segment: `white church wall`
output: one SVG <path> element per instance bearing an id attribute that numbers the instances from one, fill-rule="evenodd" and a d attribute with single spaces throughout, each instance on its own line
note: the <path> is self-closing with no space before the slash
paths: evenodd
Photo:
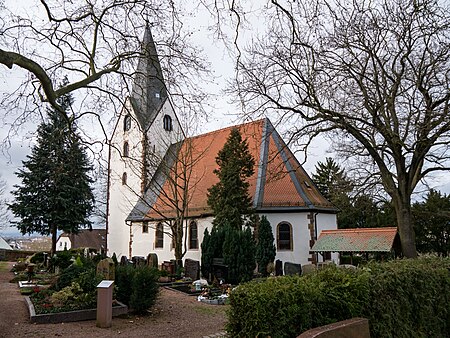
<path id="1" fill-rule="evenodd" d="M 265 214 L 271 224 L 276 246 L 277 244 L 277 226 L 282 222 L 286 222 L 292 225 L 292 250 L 277 250 L 276 258 L 283 262 L 291 262 L 301 264 L 311 264 L 307 259 L 311 257 L 310 252 L 310 232 L 308 226 L 310 219 L 307 217 L 309 213 L 281 213 Z M 133 227 L 133 256 L 142 256 L 146 257 L 150 252 L 157 254 L 159 263 L 175 259 L 174 251 L 171 245 L 171 237 L 165 233 L 163 248 L 155 248 L 155 231 L 156 223 L 150 223 L 148 233 L 142 233 L 142 223 L 136 223 Z M 183 259 L 201 260 L 201 244 L 203 240 L 204 232 L 207 227 L 210 232 L 212 225 L 212 217 L 196 219 L 198 230 L 198 249 L 188 249 Z M 336 229 L 336 216 L 333 214 L 327 214 L 321 213 L 316 215 L 318 235 L 323 229 Z M 337 264 L 337 255 L 333 254 L 332 258 Z M 323 261 L 319 255 L 319 261 Z M 188 232 L 185 231 L 185 237 Z"/>
<path id="2" fill-rule="evenodd" d="M 126 218 L 138 200 L 141 193 L 142 165 L 142 135 L 137 120 L 133 118 L 131 122 L 131 126 L 128 131 L 124 131 L 124 119 L 127 113 L 124 109 L 120 118 L 112 140 L 110 163 L 110 191 L 109 189 L 110 198 L 109 205 L 107 247 L 109 256 L 115 253 L 119 259 L 123 255 L 128 256 L 129 228 L 125 223 Z M 129 149 L 129 157 L 123 157 L 124 143 L 128 141 Z M 126 172 L 126 184 L 123 184 L 123 176 Z"/>
<path id="3" fill-rule="evenodd" d="M 277 246 L 277 227 L 279 223 L 286 222 L 292 225 L 292 250 L 279 250 L 277 247 L 276 260 L 280 260 L 284 263 L 289 262 L 301 264 L 309 264 L 308 260 L 309 254 L 309 245 L 310 235 L 308 227 L 309 221 L 307 217 L 308 213 L 275 213 L 271 214 L 266 214 L 268 220 L 271 224 L 276 246 Z"/>
<path id="4" fill-rule="evenodd" d="M 172 244 L 172 239 L 166 232 L 164 235 L 163 248 L 155 248 L 156 238 L 156 230 L 157 222 L 149 222 L 148 233 L 142 233 L 142 223 L 134 223 L 132 227 L 133 238 L 132 249 L 132 256 L 141 256 L 145 257 L 150 253 L 157 253 L 159 265 L 164 261 L 169 261 L 175 259 L 175 253 Z M 187 259 L 187 258 L 200 261 L 201 259 L 201 251 L 200 246 L 203 240 L 204 230 L 208 227 L 209 231 L 211 227 L 212 217 L 207 217 L 209 218 L 196 219 L 198 230 L 198 249 L 189 249 L 189 244 L 187 241 L 187 246 L 188 248 L 183 259 Z M 171 230 L 165 226 L 163 231 L 168 232 Z M 185 224 L 189 224 L 191 220 L 187 220 Z M 187 236 L 187 231 L 185 231 L 183 236 Z M 184 238 L 183 240 L 183 246 L 184 244 Z"/>

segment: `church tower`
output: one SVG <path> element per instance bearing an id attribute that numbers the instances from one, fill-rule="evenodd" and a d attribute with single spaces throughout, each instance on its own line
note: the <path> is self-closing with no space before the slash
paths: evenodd
<path id="1" fill-rule="evenodd" d="M 110 257 L 114 252 L 119 259 L 123 255 L 131 259 L 132 253 L 133 232 L 138 231 L 139 227 L 131 227 L 125 220 L 133 208 L 144 194 L 147 185 L 164 157 L 170 146 L 184 138 L 183 132 L 173 108 L 164 79 L 155 43 L 149 25 L 147 24 L 142 43 L 140 56 L 134 77 L 131 95 L 127 99 L 114 129 L 109 148 L 108 194 L 107 237 L 107 248 Z"/>

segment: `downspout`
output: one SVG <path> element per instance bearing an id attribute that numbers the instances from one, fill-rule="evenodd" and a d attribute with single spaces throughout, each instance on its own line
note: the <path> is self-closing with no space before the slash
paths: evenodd
<path id="1" fill-rule="evenodd" d="M 133 259 L 132 258 L 132 245 L 133 241 L 132 226 L 132 222 L 130 221 L 125 221 L 125 224 L 130 227 L 129 240 L 129 260 Z"/>
<path id="2" fill-rule="evenodd" d="M 106 229 L 105 242 L 106 240 L 105 248 L 105 252 L 107 256 L 108 254 L 108 242 L 109 224 L 109 220 L 110 200 L 110 185 L 111 165 L 111 141 L 109 141 L 108 144 L 108 151 L 107 172 L 107 192 L 106 196 L 107 200 L 106 207 L 106 219 L 105 223 Z"/>
<path id="3" fill-rule="evenodd" d="M 314 215 L 314 243 L 316 243 L 318 236 L 317 231 L 318 233 L 317 226 L 317 215 L 319 214 L 317 211 Z M 318 262 L 318 252 L 315 253 L 316 259 L 316 265 Z"/>

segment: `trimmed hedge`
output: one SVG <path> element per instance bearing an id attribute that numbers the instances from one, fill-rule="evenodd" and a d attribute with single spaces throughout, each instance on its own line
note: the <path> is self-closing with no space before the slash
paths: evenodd
<path id="1" fill-rule="evenodd" d="M 238 286 L 231 294 L 228 315 L 227 331 L 233 337 L 295 337 L 308 329 L 355 317 L 369 318 L 371 337 L 446 337 L 450 329 L 450 259 L 423 258 L 414 260 L 398 260 L 385 263 L 370 263 L 362 269 L 351 270 L 334 267 L 325 268 L 315 273 L 301 277 L 288 276 L 268 279 L 264 281 L 255 281 Z"/>

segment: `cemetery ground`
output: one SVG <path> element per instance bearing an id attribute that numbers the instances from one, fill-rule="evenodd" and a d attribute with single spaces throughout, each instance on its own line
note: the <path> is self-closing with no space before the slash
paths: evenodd
<path id="1" fill-rule="evenodd" d="M 10 270 L 14 263 L 10 262 L 0 262 L 0 338 L 16 337 L 82 337 L 86 338 L 93 337 L 153 337 L 157 338 L 168 337 L 199 337 L 210 336 L 224 331 L 226 318 L 225 313 L 227 306 L 217 306 L 205 304 L 197 301 L 196 297 L 189 296 L 182 293 L 162 288 L 156 304 L 149 315 L 145 316 L 128 315 L 114 318 L 111 328 L 97 328 L 94 320 L 78 322 L 55 324 L 30 324 L 28 310 L 24 300 L 24 296 L 20 294 L 17 284 L 8 282 L 14 277 Z"/>

